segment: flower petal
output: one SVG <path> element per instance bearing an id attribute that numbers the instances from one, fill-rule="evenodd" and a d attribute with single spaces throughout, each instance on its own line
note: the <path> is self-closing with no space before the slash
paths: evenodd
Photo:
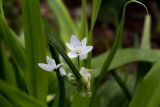
<path id="1" fill-rule="evenodd" d="M 55 68 L 56 66 L 55 60 L 47 56 L 46 55 L 46 59 L 49 66 L 50 65 Z"/>
<path id="2" fill-rule="evenodd" d="M 71 38 L 71 44 L 77 46 L 75 45 L 80 45 L 80 42 L 78 38 L 74 35 L 72 35 Z"/>
<path id="3" fill-rule="evenodd" d="M 59 68 L 60 74 L 62 77 L 67 75 L 66 71 L 61 67 Z"/>
<path id="4" fill-rule="evenodd" d="M 71 51 L 68 53 L 68 55 L 70 58 L 74 58 L 78 56 L 77 54 Z"/>
<path id="5" fill-rule="evenodd" d="M 38 66 L 43 69 L 43 70 L 48 71 L 50 72 L 54 70 L 55 68 L 50 65 L 42 63 L 38 63 Z"/>
<path id="6" fill-rule="evenodd" d="M 74 50 L 74 46 L 72 44 L 66 43 L 66 45 L 72 52 Z"/>
<path id="7" fill-rule="evenodd" d="M 87 41 L 87 37 L 85 37 L 81 42 L 82 46 L 86 46 Z"/>
<path id="8" fill-rule="evenodd" d="M 89 69 L 84 68 L 83 66 L 80 70 L 80 74 L 85 78 L 87 79 L 91 79 L 91 73 L 87 70 Z"/>
<path id="9" fill-rule="evenodd" d="M 87 54 L 80 54 L 79 56 L 80 60 L 83 60 L 87 58 Z"/>
<path id="10" fill-rule="evenodd" d="M 88 52 L 90 52 L 93 48 L 93 46 L 87 46 L 83 48 L 82 54 L 88 54 Z"/>
<path id="11" fill-rule="evenodd" d="M 62 65 L 63 64 L 58 64 L 56 67 L 56 69 L 60 68 Z"/>

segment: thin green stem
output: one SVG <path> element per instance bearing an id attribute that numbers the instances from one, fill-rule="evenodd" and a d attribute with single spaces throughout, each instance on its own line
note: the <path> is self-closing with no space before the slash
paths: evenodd
<path id="1" fill-rule="evenodd" d="M 78 67 L 78 71 L 80 68 L 80 64 L 79 55 L 77 58 Z"/>
<path id="2" fill-rule="evenodd" d="M 58 106 L 56 107 L 64 107 L 65 99 L 65 85 L 63 77 L 60 75 L 60 73 L 59 68 L 56 72 L 56 74 L 58 81 L 59 91 L 59 95 Z M 49 45 L 52 56 L 57 64 L 61 63 L 60 62 L 59 57 L 56 51 L 53 47 Z"/>
<path id="3" fill-rule="evenodd" d="M 56 73 L 58 81 L 59 86 L 58 84 L 59 88 L 59 99 L 58 106 L 56 107 L 64 107 L 65 99 L 65 84 L 63 79 L 61 75 L 60 74 L 59 69 Z"/>
<path id="4" fill-rule="evenodd" d="M 129 101 L 131 101 L 132 97 L 131 93 L 129 91 L 125 83 L 115 71 L 112 71 L 110 72 L 111 74 L 115 79 L 125 94 Z"/>

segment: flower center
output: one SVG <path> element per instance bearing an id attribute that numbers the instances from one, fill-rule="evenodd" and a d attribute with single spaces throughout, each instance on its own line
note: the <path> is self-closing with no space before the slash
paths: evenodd
<path id="1" fill-rule="evenodd" d="M 75 52 L 75 53 L 79 55 L 81 52 L 81 50 L 80 49 L 76 49 Z"/>

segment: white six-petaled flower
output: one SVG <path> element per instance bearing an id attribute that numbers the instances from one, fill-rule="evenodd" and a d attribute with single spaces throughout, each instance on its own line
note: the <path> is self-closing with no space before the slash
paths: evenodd
<path id="1" fill-rule="evenodd" d="M 56 65 L 56 64 L 55 60 L 47 56 L 46 57 L 47 64 L 43 63 L 38 63 L 38 66 L 44 70 L 49 72 L 53 72 L 51 71 L 58 69 L 59 67 L 59 69 L 61 76 L 65 76 L 66 74 L 65 70 L 61 67 L 63 65 L 61 64 Z"/>
<path id="2" fill-rule="evenodd" d="M 86 46 L 87 40 L 87 38 L 85 38 L 80 42 L 78 38 L 76 36 L 72 35 L 71 38 L 70 42 L 72 43 L 66 43 L 66 46 L 71 50 L 68 54 L 69 57 L 72 58 L 79 57 L 81 61 L 82 60 L 83 60 L 87 58 L 88 52 L 90 52 L 93 48 L 93 46 Z"/>

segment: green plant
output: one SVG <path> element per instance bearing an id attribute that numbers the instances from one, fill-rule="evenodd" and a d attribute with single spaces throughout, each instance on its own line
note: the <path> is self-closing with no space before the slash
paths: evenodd
<path id="1" fill-rule="evenodd" d="M 156 50 L 151 49 L 150 36 L 151 18 L 145 5 L 138 1 L 132 0 L 127 1 L 124 6 L 121 20 L 117 28 L 115 40 L 111 50 L 97 57 L 92 57 L 93 41 L 93 34 L 92 34 L 101 4 L 101 0 L 93 0 L 91 20 L 90 26 L 87 21 L 87 0 L 82 0 L 82 12 L 80 21 L 79 19 L 80 26 L 70 17 L 69 13 L 62 0 L 47 0 L 48 5 L 56 17 L 59 28 L 59 32 L 57 35 L 51 30 L 49 25 L 42 17 L 40 11 L 40 4 L 39 0 L 22 0 L 22 13 L 25 47 L 19 41 L 19 36 L 8 26 L 4 13 L 2 0 L 0 0 L 0 73 L 0 105 L 3 107 L 13 107 L 17 106 L 24 107 L 78 107 L 98 107 L 96 106 L 105 107 L 107 106 L 112 107 L 118 107 L 122 104 L 122 107 L 159 107 L 160 103 L 158 99 L 160 85 L 159 80 L 159 67 L 160 53 L 158 49 Z M 125 49 L 120 48 L 124 29 L 126 8 L 128 5 L 133 3 L 137 3 L 145 8 L 147 12 L 142 38 L 141 47 L 137 49 L 133 48 Z M 136 75 L 140 75 L 140 79 L 136 79 L 135 75 L 127 73 L 117 72 L 112 70 L 131 62 L 138 62 L 136 61 L 151 62 L 152 68 L 143 74 L 139 71 Z M 109 73 L 115 78 L 107 79 Z M 137 82 L 136 92 L 133 88 Z M 70 51 L 67 56 L 67 46 Z M 46 57 L 51 55 L 53 59 Z M 71 39 L 71 43 L 66 44 Z M 79 42 L 78 38 L 83 40 Z M 70 36 L 73 34 L 78 36 Z M 47 59 L 47 63 L 45 63 L 45 59 Z"/>

